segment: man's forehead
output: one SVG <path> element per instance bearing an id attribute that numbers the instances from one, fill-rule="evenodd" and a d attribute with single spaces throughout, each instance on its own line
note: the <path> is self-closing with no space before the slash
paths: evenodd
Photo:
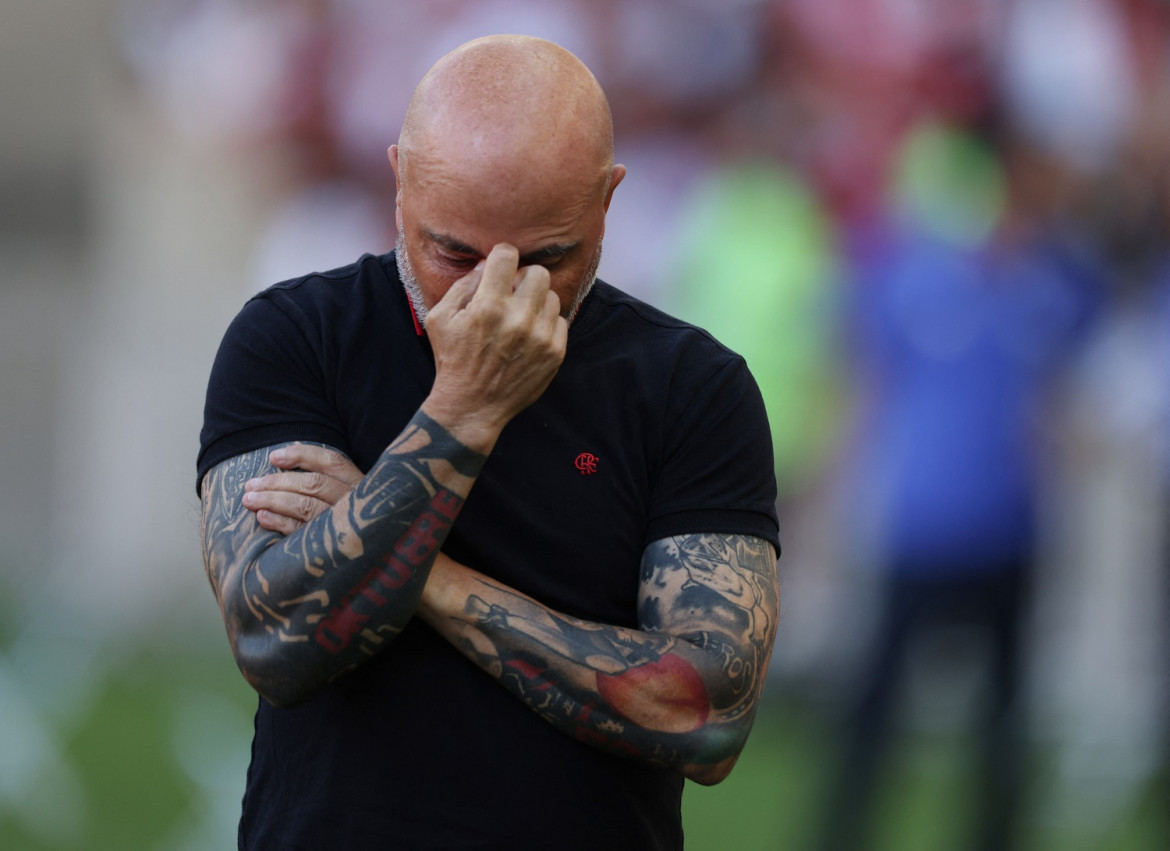
<path id="1" fill-rule="evenodd" d="M 538 150 L 518 147 L 496 138 L 482 135 L 445 141 L 441 144 L 420 149 L 399 150 L 402 186 L 407 194 L 428 194 L 433 201 L 437 193 L 484 199 L 496 199 L 505 203 L 542 204 L 551 208 L 564 205 L 577 206 L 602 195 L 612 172 L 612 162 L 589 163 L 578 157 L 549 156 L 548 143 Z"/>

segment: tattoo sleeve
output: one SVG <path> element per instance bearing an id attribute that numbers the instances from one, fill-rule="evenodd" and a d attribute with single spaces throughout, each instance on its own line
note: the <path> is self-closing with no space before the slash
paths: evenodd
<path id="1" fill-rule="evenodd" d="M 290 536 L 264 530 L 241 502 L 247 480 L 275 470 L 267 460 L 272 447 L 229 459 L 208 472 L 202 485 L 202 538 L 205 566 L 242 673 L 262 695 L 277 705 L 293 704 L 379 651 L 400 632 L 414 612 L 432 563 L 485 460 L 420 411 L 351 493 Z"/>
<path id="2" fill-rule="evenodd" d="M 779 605 L 775 554 L 768 542 L 742 535 L 698 534 L 663 539 L 648 546 L 641 567 L 638 630 L 592 623 L 553 612 L 535 601 L 483 576 L 467 570 L 456 598 L 462 606 L 447 605 L 439 616 L 428 610 L 427 619 L 457 647 L 551 724 L 582 741 L 608 751 L 675 768 L 700 783 L 719 782 L 731 769 L 748 735 L 760 696 L 775 634 Z"/>

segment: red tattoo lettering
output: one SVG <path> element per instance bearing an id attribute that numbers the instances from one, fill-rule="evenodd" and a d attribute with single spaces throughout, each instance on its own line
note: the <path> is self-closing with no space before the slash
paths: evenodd
<path id="1" fill-rule="evenodd" d="M 439 543 L 434 536 L 438 532 L 445 532 L 449 526 L 433 514 L 428 512 L 420 516 L 408 532 L 400 541 L 396 549 L 408 563 L 416 564 L 423 562 L 439 548 Z"/>
<path id="2" fill-rule="evenodd" d="M 374 590 L 373 583 L 364 587 L 361 590 L 362 595 L 378 606 L 386 605 L 387 599 Z"/>
<path id="3" fill-rule="evenodd" d="M 462 505 L 462 499 L 457 495 L 444 489 L 439 491 L 432 500 L 430 508 L 450 522 L 454 521 Z"/>
<path id="4" fill-rule="evenodd" d="M 412 574 L 411 569 L 393 554 L 388 554 L 381 557 L 385 568 L 376 568 L 370 573 L 375 577 L 375 581 L 383 588 L 388 591 L 393 591 L 403 586 L 410 578 Z"/>
<path id="5" fill-rule="evenodd" d="M 394 602 L 389 593 L 406 585 L 416 574 L 417 569 L 427 564 L 439 550 L 441 538 L 449 528 L 461 504 L 459 497 L 441 489 L 433 498 L 428 510 L 423 511 L 399 539 L 392 552 L 382 556 L 382 564 L 370 570 L 315 629 L 314 638 L 318 645 L 334 655 L 346 649 L 365 624 L 375 618 L 378 610 Z"/>
<path id="6" fill-rule="evenodd" d="M 319 624 L 314 636 L 318 643 L 331 653 L 338 653 L 347 646 L 355 635 L 360 631 L 361 625 L 370 619 L 369 615 L 355 611 L 351 605 L 344 605 L 331 611 L 330 616 Z"/>

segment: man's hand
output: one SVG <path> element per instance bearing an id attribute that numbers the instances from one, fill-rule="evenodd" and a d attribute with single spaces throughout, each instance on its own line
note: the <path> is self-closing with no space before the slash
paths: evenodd
<path id="1" fill-rule="evenodd" d="M 560 314 L 560 301 L 550 289 L 549 271 L 540 266 L 518 267 L 519 253 L 512 245 L 500 244 L 468 275 L 456 282 L 427 316 L 427 332 L 435 351 L 436 373 L 435 385 L 421 408 L 467 447 L 486 454 L 491 450 L 500 432 L 510 419 L 538 399 L 557 372 L 566 352 L 568 324 Z"/>
<path id="2" fill-rule="evenodd" d="M 281 471 L 246 481 L 243 505 L 255 514 L 257 521 L 264 529 L 288 535 L 339 501 L 361 481 L 363 474 L 346 456 L 330 448 L 308 444 L 292 444 L 273 451 L 269 456 L 270 463 Z"/>
<path id="3" fill-rule="evenodd" d="M 348 463 L 327 449 L 304 446 L 269 457 L 290 445 L 248 451 L 218 464 L 203 477 L 201 518 L 204 561 L 241 672 L 260 695 L 276 706 L 293 706 L 387 647 L 413 616 L 432 563 L 486 458 L 466 447 L 420 410 L 351 490 L 348 484 L 357 475 Z M 286 534 L 260 524 L 256 511 L 268 511 L 267 525 L 293 530 Z"/>
<path id="4" fill-rule="evenodd" d="M 243 453 L 216 466 L 204 477 L 202 513 L 205 564 L 241 671 L 258 692 L 277 707 L 294 705 L 389 645 L 413 616 L 433 562 L 500 432 L 514 415 L 540 397 L 560 366 L 567 342 L 567 328 L 543 267 L 520 267 L 515 247 L 496 246 L 480 267 L 453 285 L 428 316 L 427 327 L 435 353 L 436 380 L 424 404 L 364 477 L 345 458 L 329 450 L 304 445 Z"/>
<path id="5" fill-rule="evenodd" d="M 517 267 L 518 253 L 513 246 L 499 244 L 473 272 L 458 281 L 428 315 L 427 328 L 435 351 L 437 371 L 435 385 L 423 408 L 471 448 L 475 440 L 486 453 L 508 420 L 540 397 L 563 360 L 567 338 L 567 323 L 559 314 L 560 302 L 549 288 L 549 273 L 541 266 Z M 247 481 L 243 502 L 264 528 L 287 536 L 340 500 L 360 482 L 363 473 L 346 457 L 333 449 L 300 443 L 275 450 L 268 460 L 281 471 Z"/>

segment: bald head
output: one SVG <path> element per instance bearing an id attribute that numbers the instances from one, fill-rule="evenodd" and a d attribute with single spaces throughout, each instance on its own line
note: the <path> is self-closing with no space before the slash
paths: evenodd
<path id="1" fill-rule="evenodd" d="M 543 265 L 550 274 L 550 289 L 561 300 L 563 317 L 571 318 L 592 285 L 600 262 L 605 216 L 613 193 L 626 171 L 614 163 L 612 122 L 608 103 L 596 79 L 574 55 L 549 41 L 521 36 L 494 36 L 472 41 L 444 56 L 419 83 L 411 100 L 398 144 L 388 151 L 396 180 L 397 259 L 400 275 L 420 317 L 497 245 L 511 245 L 518 253 L 520 266 Z"/>
<path id="2" fill-rule="evenodd" d="M 526 36 L 502 35 L 478 39 L 461 46 L 439 60 L 418 85 L 409 105 L 398 145 L 400 166 L 407 175 L 415 165 L 456 169 L 466 179 L 494 176 L 496 182 L 515 188 L 528 184 L 571 180 L 601 183 L 602 191 L 613 167 L 613 131 L 609 105 L 599 84 L 587 67 L 569 51 L 546 40 Z"/>

